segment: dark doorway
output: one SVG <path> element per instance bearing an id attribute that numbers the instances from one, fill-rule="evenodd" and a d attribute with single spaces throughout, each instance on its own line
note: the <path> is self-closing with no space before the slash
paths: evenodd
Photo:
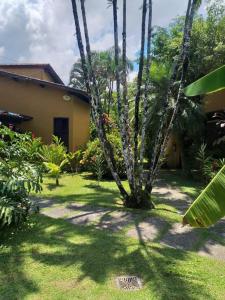
<path id="1" fill-rule="evenodd" d="M 68 150 L 69 144 L 69 119 L 67 118 L 54 118 L 54 135 L 60 138 L 61 140 L 67 148 Z"/>

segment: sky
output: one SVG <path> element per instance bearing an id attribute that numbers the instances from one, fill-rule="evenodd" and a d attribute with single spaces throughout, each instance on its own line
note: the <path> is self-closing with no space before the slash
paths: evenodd
<path id="1" fill-rule="evenodd" d="M 0 64 L 37 63 L 50 63 L 65 83 L 68 84 L 70 70 L 74 62 L 79 58 L 79 54 L 77 46 L 74 23 L 71 4 L 71 0 L 0 0 Z M 87 17 L 92 50 L 102 50 L 110 48 L 113 44 L 113 31 L 112 8 L 108 7 L 107 0 L 86 0 Z M 127 13 L 128 17 L 127 32 L 128 56 L 133 61 L 140 47 L 141 9 L 142 0 L 128 0 L 128 9 Z M 184 14 L 187 6 L 187 0 L 153 0 L 153 25 L 166 27 L 176 16 Z M 122 7 L 121 6 L 122 0 L 118 0 L 119 5 L 119 22 L 121 22 Z M 204 3 L 199 12 L 204 13 Z"/>

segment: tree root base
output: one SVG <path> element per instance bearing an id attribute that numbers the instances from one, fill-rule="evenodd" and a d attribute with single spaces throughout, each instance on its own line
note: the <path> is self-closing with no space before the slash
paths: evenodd
<path id="1" fill-rule="evenodd" d="M 126 198 L 124 201 L 124 205 L 126 208 L 139 209 L 154 209 L 155 207 L 151 199 L 150 195 L 143 191 L 138 195 L 132 195 L 132 194 L 127 197 Z"/>

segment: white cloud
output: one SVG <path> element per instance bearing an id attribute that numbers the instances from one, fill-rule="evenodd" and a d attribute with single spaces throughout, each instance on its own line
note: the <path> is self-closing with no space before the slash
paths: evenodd
<path id="1" fill-rule="evenodd" d="M 68 82 L 69 72 L 74 61 L 78 58 L 79 54 L 76 42 L 74 24 L 70 0 L 0 0 L 0 63 L 30 62 L 37 63 L 51 63 L 52 65 L 66 83 Z M 107 8 L 107 0 L 86 0 L 87 14 L 92 50 L 101 50 L 109 48 L 113 45 L 113 37 L 112 8 Z M 134 59 L 140 45 L 141 9 L 141 0 L 129 1 L 128 12 L 128 54 L 129 58 Z M 165 26 L 175 17 L 185 12 L 187 1 L 175 0 L 155 0 L 153 8 L 154 18 L 153 20 L 155 25 Z M 119 11 L 119 22 L 121 26 L 121 8 Z M 119 0 L 119 9 L 123 0 Z"/>

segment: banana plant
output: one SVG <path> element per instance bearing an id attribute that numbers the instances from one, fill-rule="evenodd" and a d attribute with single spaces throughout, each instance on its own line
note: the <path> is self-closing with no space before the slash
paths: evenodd
<path id="1" fill-rule="evenodd" d="M 190 207 L 185 214 L 183 218 L 183 225 L 188 224 L 194 227 L 208 227 L 214 224 L 219 220 L 225 216 L 225 164 L 222 168 L 212 180 Z"/>
<path id="2" fill-rule="evenodd" d="M 185 88 L 184 91 L 185 95 L 190 97 L 195 96 L 208 94 L 219 91 L 223 89 L 225 89 L 225 65 L 202 77 Z"/>
<path id="3" fill-rule="evenodd" d="M 217 221 L 225 216 L 225 164 L 222 168 L 203 191 L 190 207 L 185 214 L 183 218 L 183 225 L 188 224 L 194 227 L 208 227 L 216 223 Z M 225 65 L 199 79 L 185 88 L 184 91 L 185 95 L 190 97 L 193 96 L 208 94 L 219 91 L 225 89 Z"/>

